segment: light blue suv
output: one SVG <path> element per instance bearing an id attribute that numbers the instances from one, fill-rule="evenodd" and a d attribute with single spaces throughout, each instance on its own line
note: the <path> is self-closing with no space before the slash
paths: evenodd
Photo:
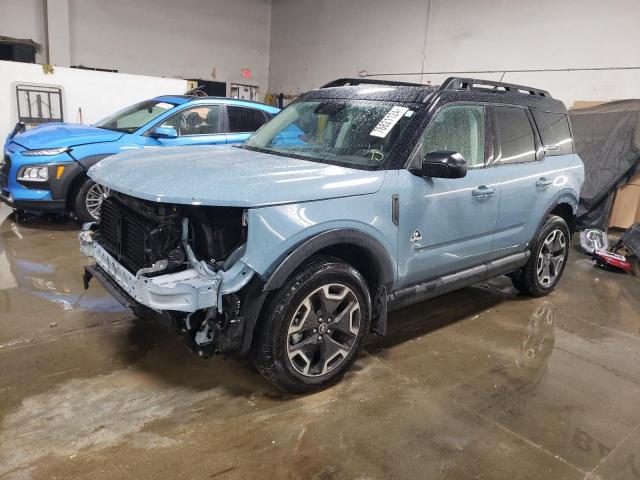
<path id="1" fill-rule="evenodd" d="M 279 111 L 274 107 L 254 102 L 216 97 L 186 96 L 162 96 L 135 104 L 90 126 L 64 123 L 48 123 L 26 131 L 23 125 L 18 124 L 5 143 L 2 161 L 0 165 L 0 200 L 18 210 L 47 211 L 73 211 L 82 222 L 98 220 L 102 201 L 109 192 L 93 182 L 86 174 L 88 168 L 106 157 L 126 150 L 172 146 L 241 143 Z"/>
<path id="2" fill-rule="evenodd" d="M 334 383 L 352 363 L 369 331 L 385 334 L 388 311 L 506 273 L 521 292 L 535 296 L 547 295 L 557 285 L 566 263 L 580 188 L 584 178 L 583 164 L 575 153 L 565 106 L 545 91 L 523 86 L 452 77 L 438 88 L 389 82 L 342 79 L 301 96 L 238 148 L 185 148 L 127 152 L 107 159 L 92 168 L 88 175 L 112 193 L 104 202 L 100 222 L 85 225 L 80 237 L 82 251 L 96 262 L 85 269 L 85 287 L 94 276 L 120 301 L 142 317 L 152 317 L 178 329 L 198 355 L 248 351 L 260 372 L 286 391 L 304 392 Z"/>

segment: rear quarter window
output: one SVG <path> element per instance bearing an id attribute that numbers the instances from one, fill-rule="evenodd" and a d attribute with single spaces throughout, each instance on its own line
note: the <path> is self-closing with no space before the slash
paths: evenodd
<path id="1" fill-rule="evenodd" d="M 497 126 L 497 130 L 500 146 L 500 152 L 494 163 L 499 164 L 523 163 L 536 161 L 535 138 L 531 123 L 525 109 L 519 107 L 503 106 L 498 106 L 493 108 Z"/>
<path id="2" fill-rule="evenodd" d="M 545 112 L 540 111 L 537 109 L 533 108 L 532 113 L 540 134 L 545 150 L 546 156 L 570 154 L 574 152 L 572 139 L 569 124 L 568 115 L 564 114 Z"/>

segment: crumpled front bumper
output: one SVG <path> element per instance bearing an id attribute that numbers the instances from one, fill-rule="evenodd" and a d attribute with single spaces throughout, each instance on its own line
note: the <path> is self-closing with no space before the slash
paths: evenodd
<path id="1" fill-rule="evenodd" d="M 137 302 L 157 311 L 172 311 L 191 312 L 216 306 L 221 311 L 221 296 L 239 290 L 252 278 L 253 271 L 240 262 L 227 271 L 207 272 L 195 265 L 183 271 L 150 277 L 139 272 L 136 276 L 118 262 L 115 258 L 93 239 L 93 232 L 86 223 L 79 236 L 82 254 L 93 258 L 96 264 L 128 295 Z M 115 297 L 122 303 L 122 299 Z"/>

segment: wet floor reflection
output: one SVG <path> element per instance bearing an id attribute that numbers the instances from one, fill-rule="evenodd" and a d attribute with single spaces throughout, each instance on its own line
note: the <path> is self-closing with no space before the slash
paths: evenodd
<path id="1" fill-rule="evenodd" d="M 21 303 L 29 301 L 29 297 L 36 297 L 52 304 L 51 308 L 63 311 L 77 309 L 93 312 L 121 312 L 125 310 L 101 289 L 95 288 L 85 291 L 82 286 L 81 278 L 82 266 L 86 260 L 79 253 L 77 237 L 79 226 L 75 222 L 64 217 L 9 214 L 9 210 L 5 208 L 0 211 L 0 311 L 11 311 L 13 302 Z"/>
<path id="2" fill-rule="evenodd" d="M 520 358 L 516 360 L 516 367 L 522 371 L 535 372 L 527 375 L 530 383 L 537 383 L 547 369 L 547 361 L 553 350 L 555 342 L 555 329 L 556 309 L 551 302 L 544 301 L 535 309 L 526 326 L 525 334 L 519 347 Z"/>
<path id="3" fill-rule="evenodd" d="M 640 479 L 640 407 L 640 283 L 637 278 L 601 272 L 573 250 L 559 290 L 544 299 L 520 297 L 505 276 L 389 314 L 388 336 L 370 338 L 351 371 L 333 388 L 303 397 L 283 394 L 257 374 L 246 357 L 200 359 L 190 354 L 180 341 L 159 328 L 134 319 L 97 285 L 84 292 L 80 274 L 85 260 L 78 251 L 76 224 L 60 219 L 16 218 L 0 207 L 0 477 L 5 478 L 252 478 L 269 471 L 274 478 L 391 478 L 600 479 Z"/>

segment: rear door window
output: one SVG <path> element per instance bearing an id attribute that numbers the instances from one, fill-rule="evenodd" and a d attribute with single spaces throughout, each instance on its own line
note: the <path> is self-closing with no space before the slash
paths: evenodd
<path id="1" fill-rule="evenodd" d="M 495 161 L 496 164 L 506 164 L 515 163 L 532 162 L 536 160 L 536 150 L 534 133 L 526 110 L 518 107 L 497 106 L 493 108 L 496 121 L 496 126 L 500 147 L 500 151 Z"/>
<path id="2" fill-rule="evenodd" d="M 532 109 L 532 113 L 540 134 L 545 150 L 546 156 L 559 155 L 564 155 L 573 153 L 573 145 L 570 127 L 568 117 L 566 114 L 553 113 L 540 111 L 537 109 Z"/>
<path id="3" fill-rule="evenodd" d="M 227 108 L 230 133 L 237 133 L 254 132 L 264 124 L 267 120 L 267 116 L 261 111 L 257 109 L 229 106 Z"/>

